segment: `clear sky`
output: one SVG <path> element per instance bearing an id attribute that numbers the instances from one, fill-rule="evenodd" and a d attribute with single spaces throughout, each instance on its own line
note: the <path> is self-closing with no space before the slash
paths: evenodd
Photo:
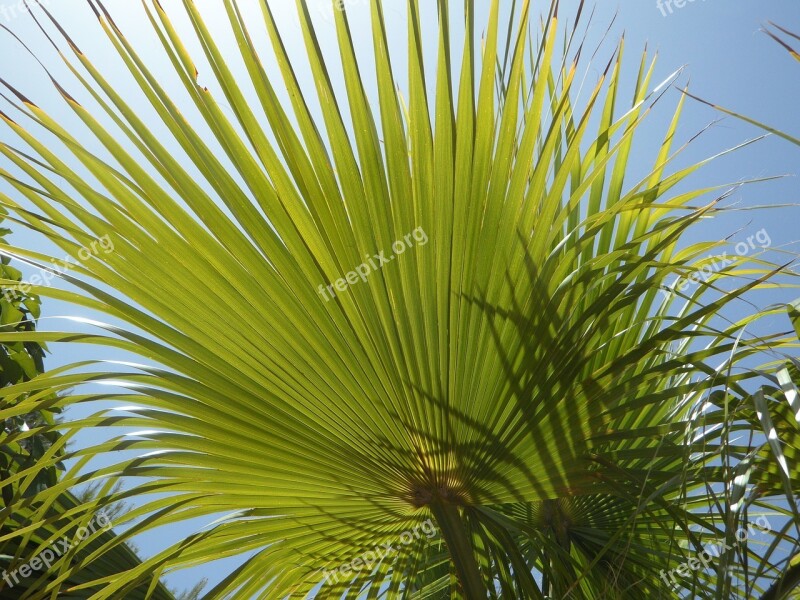
<path id="1" fill-rule="evenodd" d="M 594 11 L 587 48 L 593 48 L 613 20 L 608 43 L 586 75 L 587 87 L 594 83 L 621 33 L 626 33 L 626 73 L 635 75 L 642 49 L 659 52 L 655 81 L 661 81 L 677 69 L 685 67 L 678 80 L 681 86 L 689 82 L 692 93 L 800 136 L 800 64 L 758 29 L 769 20 L 800 33 L 800 3 L 794 0 L 687 0 L 682 7 L 653 0 L 586 1 L 585 16 Z M 690 182 L 697 187 L 786 174 L 784 179 L 741 188 L 726 202 L 739 207 L 796 203 L 800 202 L 800 149 L 774 137 L 766 139 L 713 163 Z M 123 91 L 135 98 L 136 93 L 115 59 L 87 3 L 82 0 L 48 0 L 47 4 L 82 50 Z M 42 69 L 7 31 L 0 30 L 0 76 L 60 119 L 66 128 L 78 125 L 55 93 Z M 689 100 L 678 136 L 681 143 L 715 121 L 714 125 L 690 147 L 680 164 L 715 154 L 761 134 L 756 128 L 723 116 L 708 107 Z M 782 210 L 734 213 L 693 234 L 698 238 L 721 239 L 741 229 L 739 240 L 765 229 L 773 249 L 789 246 L 799 238 L 800 208 Z M 138 1 L 108 0 L 109 10 L 130 41 L 145 54 L 169 90 L 174 84 Z M 56 76 L 70 82 L 47 41 L 39 34 L 30 17 L 12 0 L 0 0 L 0 24 L 17 34 Z M 645 169 L 653 161 L 652 146 L 659 143 L 679 92 L 672 89 L 645 128 L 645 143 L 634 157 L 633 171 Z M 355 31 L 364 31 L 359 50 L 369 55 L 368 0 L 345 0 Z M 216 582 L 230 566 L 230 560 L 223 566 L 198 568 L 171 576 L 168 582 L 177 587 L 189 587 L 202 576 Z M 385 0 L 393 44 L 401 48 L 404 38 L 404 0 Z M 324 46 L 335 56 L 331 23 L 324 0 L 309 0 Z M 162 546 L 165 538 L 187 534 L 191 529 L 185 525 L 137 541 L 144 555 Z M 92 356 L 87 352 L 54 346 L 47 364 L 51 367 Z M 292 0 L 275 0 L 270 3 L 275 7 L 285 32 L 296 31 Z M 41 328 L 67 328 L 49 317 L 75 313 L 75 309 L 48 301 Z M 52 251 L 40 238 L 17 227 L 11 241 L 19 246 Z M 199 4 L 213 23 L 223 23 L 219 0 L 203 0 Z M 759 305 L 792 300 L 797 294 L 788 290 L 758 296 Z M 422 0 L 429 13 L 423 21 L 426 34 L 435 33 L 435 17 L 430 0 Z M 287 32 L 290 55 L 302 56 L 302 40 Z M 572 22 L 577 1 L 562 2 L 561 20 Z M 181 14 L 178 0 L 161 0 L 170 14 Z M 16 143 L 5 128 L 1 128 L 0 142 Z M 257 0 L 240 1 L 247 12 L 255 8 Z M 534 1 L 535 10 L 545 10 L 545 1 Z M 220 28 L 220 38 L 231 44 L 230 37 Z M 454 0 L 453 13 L 457 14 L 462 0 Z M 201 83 L 209 69 L 199 66 Z M 0 182 L 0 191 L 9 192 L 8 186 Z M 477 0 L 482 8 L 489 0 Z M 500 0 L 506 8 L 512 0 Z M 185 31 L 185 19 L 177 18 Z"/>

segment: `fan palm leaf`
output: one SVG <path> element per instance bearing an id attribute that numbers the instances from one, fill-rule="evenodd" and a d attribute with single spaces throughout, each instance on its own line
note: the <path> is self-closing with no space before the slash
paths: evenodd
<path id="1" fill-rule="evenodd" d="M 127 533 L 102 549 L 158 527 L 202 517 L 215 522 L 127 571 L 77 587 L 97 590 L 91 598 L 121 598 L 144 583 L 154 590 L 162 573 L 236 555 L 243 563 L 208 592 L 209 598 L 360 597 L 450 594 L 544 598 L 530 568 L 547 569 L 498 516 L 507 505 L 547 506 L 557 498 L 626 493 L 646 482 L 663 515 L 677 513 L 662 489 L 686 468 L 686 435 L 696 400 L 719 384 L 712 363 L 733 353 L 743 357 L 793 344 L 791 337 L 742 339 L 744 324 L 720 322 L 720 311 L 753 288 L 768 286 L 778 266 L 736 261 L 693 288 L 665 286 L 668 278 L 698 274 L 705 258 L 725 241 L 680 248 L 686 229 L 715 214 L 726 187 L 676 191 L 703 163 L 671 171 L 682 102 L 646 177 L 631 183 L 625 175 L 639 124 L 669 88 L 652 84 L 653 64 L 644 56 L 632 98 L 620 115 L 622 43 L 585 101 L 575 102 L 578 61 L 555 53 L 561 31 L 554 4 L 534 38 L 532 5 L 525 0 L 508 19 L 509 42 L 503 62 L 501 2 L 492 1 L 482 43 L 477 50 L 475 3 L 468 1 L 458 18 L 439 0 L 436 58 L 428 63 L 418 0 L 407 1 L 407 86 L 399 86 L 381 2 L 370 3 L 375 90 L 369 89 L 346 10 L 334 11 L 339 56 L 324 53 L 305 1 L 297 0 L 298 22 L 315 88 L 304 89 L 270 4 L 262 0 L 257 23 L 234 0 L 221 1 L 236 47 L 221 47 L 198 4 L 187 0 L 181 5 L 203 57 L 195 57 L 161 2 L 142 3 L 191 115 L 136 49 L 102 3 L 88 0 L 98 25 L 142 96 L 142 106 L 127 100 L 45 9 L 35 15 L 71 75 L 80 94 L 53 77 L 54 89 L 86 129 L 72 131 L 4 80 L 4 129 L 17 140 L 0 146 L 9 167 L 0 173 L 13 191 L 0 197 L 16 218 L 44 236 L 76 263 L 58 275 L 73 287 L 34 289 L 102 316 L 75 331 L 2 332 L 2 342 L 79 343 L 125 351 L 140 358 L 112 369 L 101 360 L 68 366 L 3 390 L 2 418 L 30 410 L 114 401 L 125 407 L 62 423 L 65 440 L 96 427 L 110 439 L 69 452 L 71 468 L 33 507 L 31 527 L 46 520 L 48 501 L 81 483 L 100 479 L 125 486 L 82 511 L 127 498 L 138 504 L 117 522 Z M 2 252 L 48 270 L 49 255 L 5 245 Z M 588 541 L 578 569 L 614 565 L 615 554 L 600 559 Z M 607 590 L 607 580 L 593 575 L 580 579 L 584 594 Z M 620 583 L 630 586 L 653 560 L 632 566 Z M 211 71 L 213 91 L 198 83 L 198 61 Z M 271 62 L 254 39 L 257 32 L 271 41 Z M 33 468 L 16 473 L 14 481 L 26 487 Z M 657 596 L 652 571 L 642 593 Z M 334 66 L 342 71 L 344 90 L 334 86 Z M 725 280 L 736 285 L 704 301 Z M 43 593 L 55 594 L 54 582 L 41 582 Z M 111 458 L 103 467 L 89 464 L 97 456 Z M 642 597 L 627 587 L 620 597 Z"/>

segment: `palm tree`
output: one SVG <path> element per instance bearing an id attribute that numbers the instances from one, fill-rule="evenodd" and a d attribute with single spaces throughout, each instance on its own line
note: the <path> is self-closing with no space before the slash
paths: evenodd
<path id="1" fill-rule="evenodd" d="M 439 0 L 435 61 L 429 59 L 419 0 L 408 0 L 408 72 L 401 87 L 381 2 L 369 3 L 376 89 L 369 88 L 345 7 L 334 1 L 339 57 L 324 53 L 305 0 L 296 0 L 313 90 L 303 87 L 269 2 L 261 0 L 258 21 L 234 0 L 221 1 L 236 47 L 222 47 L 194 1 L 182 5 L 214 82 L 213 91 L 199 84 L 195 58 L 160 2 L 143 3 L 168 63 L 191 103 L 190 112 L 143 59 L 101 2 L 89 0 L 99 25 L 148 105 L 133 104 L 107 80 L 44 7 L 33 13 L 81 92 L 52 79 L 64 103 L 87 127 L 79 135 L 6 83 L 5 130 L 18 140 L 0 146 L 9 167 L 0 173 L 14 192 L 0 198 L 18 220 L 45 236 L 76 263 L 60 276 L 73 287 L 35 290 L 104 316 L 75 331 L 2 332 L 0 342 L 79 343 L 129 351 L 139 362 L 75 364 L 4 389 L 0 418 L 46 404 L 57 409 L 109 399 L 126 407 L 61 424 L 65 439 L 95 427 L 109 439 L 66 453 L 72 464 L 57 484 L 29 499 L 31 527 L 43 522 L 54 495 L 100 479 L 106 488 L 73 512 L 84 516 L 123 499 L 135 507 L 114 521 L 124 534 L 104 545 L 109 550 L 129 537 L 201 516 L 215 521 L 135 566 L 75 587 L 97 591 L 91 598 L 122 598 L 173 570 L 238 555 L 243 563 L 208 592 L 207 598 L 563 598 L 677 598 L 665 576 L 694 558 L 709 535 L 729 539 L 751 521 L 753 504 L 792 519 L 795 488 L 781 446 L 754 438 L 746 448 L 730 436 L 747 426 L 757 435 L 764 423 L 732 411 L 733 397 L 745 402 L 797 344 L 796 333 L 748 334 L 763 313 L 728 322 L 726 309 L 751 290 L 775 285 L 785 270 L 757 256 L 712 264 L 728 242 L 681 245 L 687 230 L 719 212 L 728 186 L 684 190 L 687 179 L 709 161 L 673 170 L 683 97 L 649 173 L 637 182 L 625 176 L 639 126 L 655 103 L 664 102 L 674 77 L 653 87 L 654 64 L 643 55 L 630 102 L 624 100 L 622 41 L 586 99 L 576 101 L 581 33 L 560 28 L 555 1 L 537 29 L 530 1 L 513 2 L 508 13 L 494 0 L 478 46 L 475 2 L 455 14 L 448 1 Z M 756 550 L 746 544 L 678 581 L 696 597 L 744 599 L 780 580 L 787 566 L 775 559 L 752 571 Z M 12 247 L 4 252 L 48 270 L 47 255 Z M 103 554 L 95 551 L 82 565 L 57 563 L 61 576 L 80 572 Z M 789 527 L 765 532 L 777 544 L 800 539 Z M 56 462 L 54 455 L 15 475 L 19 482 Z M 58 583 L 42 580 L 31 593 L 55 593 Z M 745 486 L 739 469 L 760 458 Z M 344 93 L 334 83 L 333 63 L 342 68 Z M 758 370 L 743 365 L 759 356 L 769 361 Z M 256 42 L 257 35 L 270 40 L 272 57 Z"/>

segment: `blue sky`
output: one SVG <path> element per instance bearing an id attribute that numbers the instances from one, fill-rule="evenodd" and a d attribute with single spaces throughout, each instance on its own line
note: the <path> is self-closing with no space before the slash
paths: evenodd
<path id="1" fill-rule="evenodd" d="M 628 80 L 635 74 L 643 48 L 659 55 L 654 81 L 660 81 L 683 66 L 678 82 L 702 97 L 800 136 L 800 64 L 758 29 L 769 20 L 800 32 L 800 4 L 795 0 L 696 0 L 670 8 L 653 0 L 621 0 L 617 2 L 586 2 L 585 16 L 594 11 L 586 48 L 593 48 L 614 21 L 604 47 L 593 67 L 586 70 L 586 87 L 593 85 L 620 35 L 625 32 Z M 794 204 L 800 202 L 800 150 L 773 136 L 716 161 L 689 182 L 696 187 L 785 174 L 784 178 L 739 189 L 726 201 L 735 207 Z M 679 160 L 680 164 L 711 156 L 761 134 L 756 128 L 723 116 L 711 108 L 689 100 L 678 136 L 681 143 L 713 123 Z M 50 0 L 47 4 L 79 46 L 119 89 L 135 98 L 136 92 L 109 48 L 88 5 L 82 0 Z M 0 35 L 0 76 L 60 119 L 64 127 L 80 127 L 51 86 L 42 69 L 5 30 Z M 694 233 L 697 238 L 722 239 L 741 229 L 734 243 L 763 230 L 767 232 L 773 249 L 791 246 L 798 238 L 799 208 L 753 212 L 738 210 Z M 157 44 L 139 2 L 108 2 L 114 18 L 169 88 L 177 85 L 157 50 Z M 48 43 L 14 1 L 0 0 L 0 24 L 9 28 L 33 50 L 59 79 L 70 80 Z M 672 89 L 645 126 L 644 142 L 631 164 L 634 173 L 649 167 L 680 92 Z M 294 24 L 293 1 L 280 0 L 272 2 L 286 34 L 291 56 L 302 56 L 303 49 Z M 370 46 L 366 0 L 345 0 L 355 31 L 365 31 L 359 50 L 367 61 Z M 189 587 L 201 577 L 208 577 L 212 583 L 222 577 L 230 561 L 224 565 L 198 568 L 171 576 L 168 581 L 176 587 Z M 405 34 L 401 0 L 385 0 L 392 44 L 402 48 Z M 325 48 L 335 52 L 331 21 L 322 0 L 309 0 Z M 89 351 L 54 346 L 47 364 L 50 368 L 92 356 Z M 37 236 L 17 227 L 10 241 L 19 246 L 46 252 L 56 251 Z M 76 314 L 76 309 L 48 301 L 42 328 L 75 327 L 53 319 L 59 315 Z M 137 541 L 145 555 L 162 546 L 164 538 L 188 533 L 186 525 Z M 789 301 L 800 294 L 787 290 L 758 295 L 759 305 Z M 562 2 L 562 21 L 571 23 L 577 1 Z M 427 4 L 424 32 L 435 35 L 435 15 Z M 204 0 L 202 8 L 218 22 L 213 16 L 219 9 L 217 0 Z M 179 2 L 167 0 L 162 3 L 171 14 L 180 15 Z M 8 130 L 1 128 L 0 142 L 13 143 Z M 241 0 L 246 12 L 255 8 L 256 0 Z M 210 72 L 199 61 L 200 81 Z M 310 84 L 307 70 L 299 70 L 305 86 Z M 233 43 L 221 28 L 222 45 Z M 180 29 L 186 31 L 186 19 L 176 18 Z M 545 2 L 533 2 L 535 10 L 541 10 Z M 0 182 L 0 191 L 10 193 L 7 185 Z M 454 13 L 461 3 L 454 0 Z M 501 0 L 507 8 L 512 0 Z"/>

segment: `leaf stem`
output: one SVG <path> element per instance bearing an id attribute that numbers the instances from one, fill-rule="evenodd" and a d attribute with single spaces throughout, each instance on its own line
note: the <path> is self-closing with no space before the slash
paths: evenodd
<path id="1" fill-rule="evenodd" d="M 456 574 L 466 598 L 470 600 L 479 600 L 488 597 L 475 556 L 473 546 L 469 539 L 464 521 L 458 506 L 440 501 L 431 502 L 429 507 L 438 524 L 451 556 Z"/>

